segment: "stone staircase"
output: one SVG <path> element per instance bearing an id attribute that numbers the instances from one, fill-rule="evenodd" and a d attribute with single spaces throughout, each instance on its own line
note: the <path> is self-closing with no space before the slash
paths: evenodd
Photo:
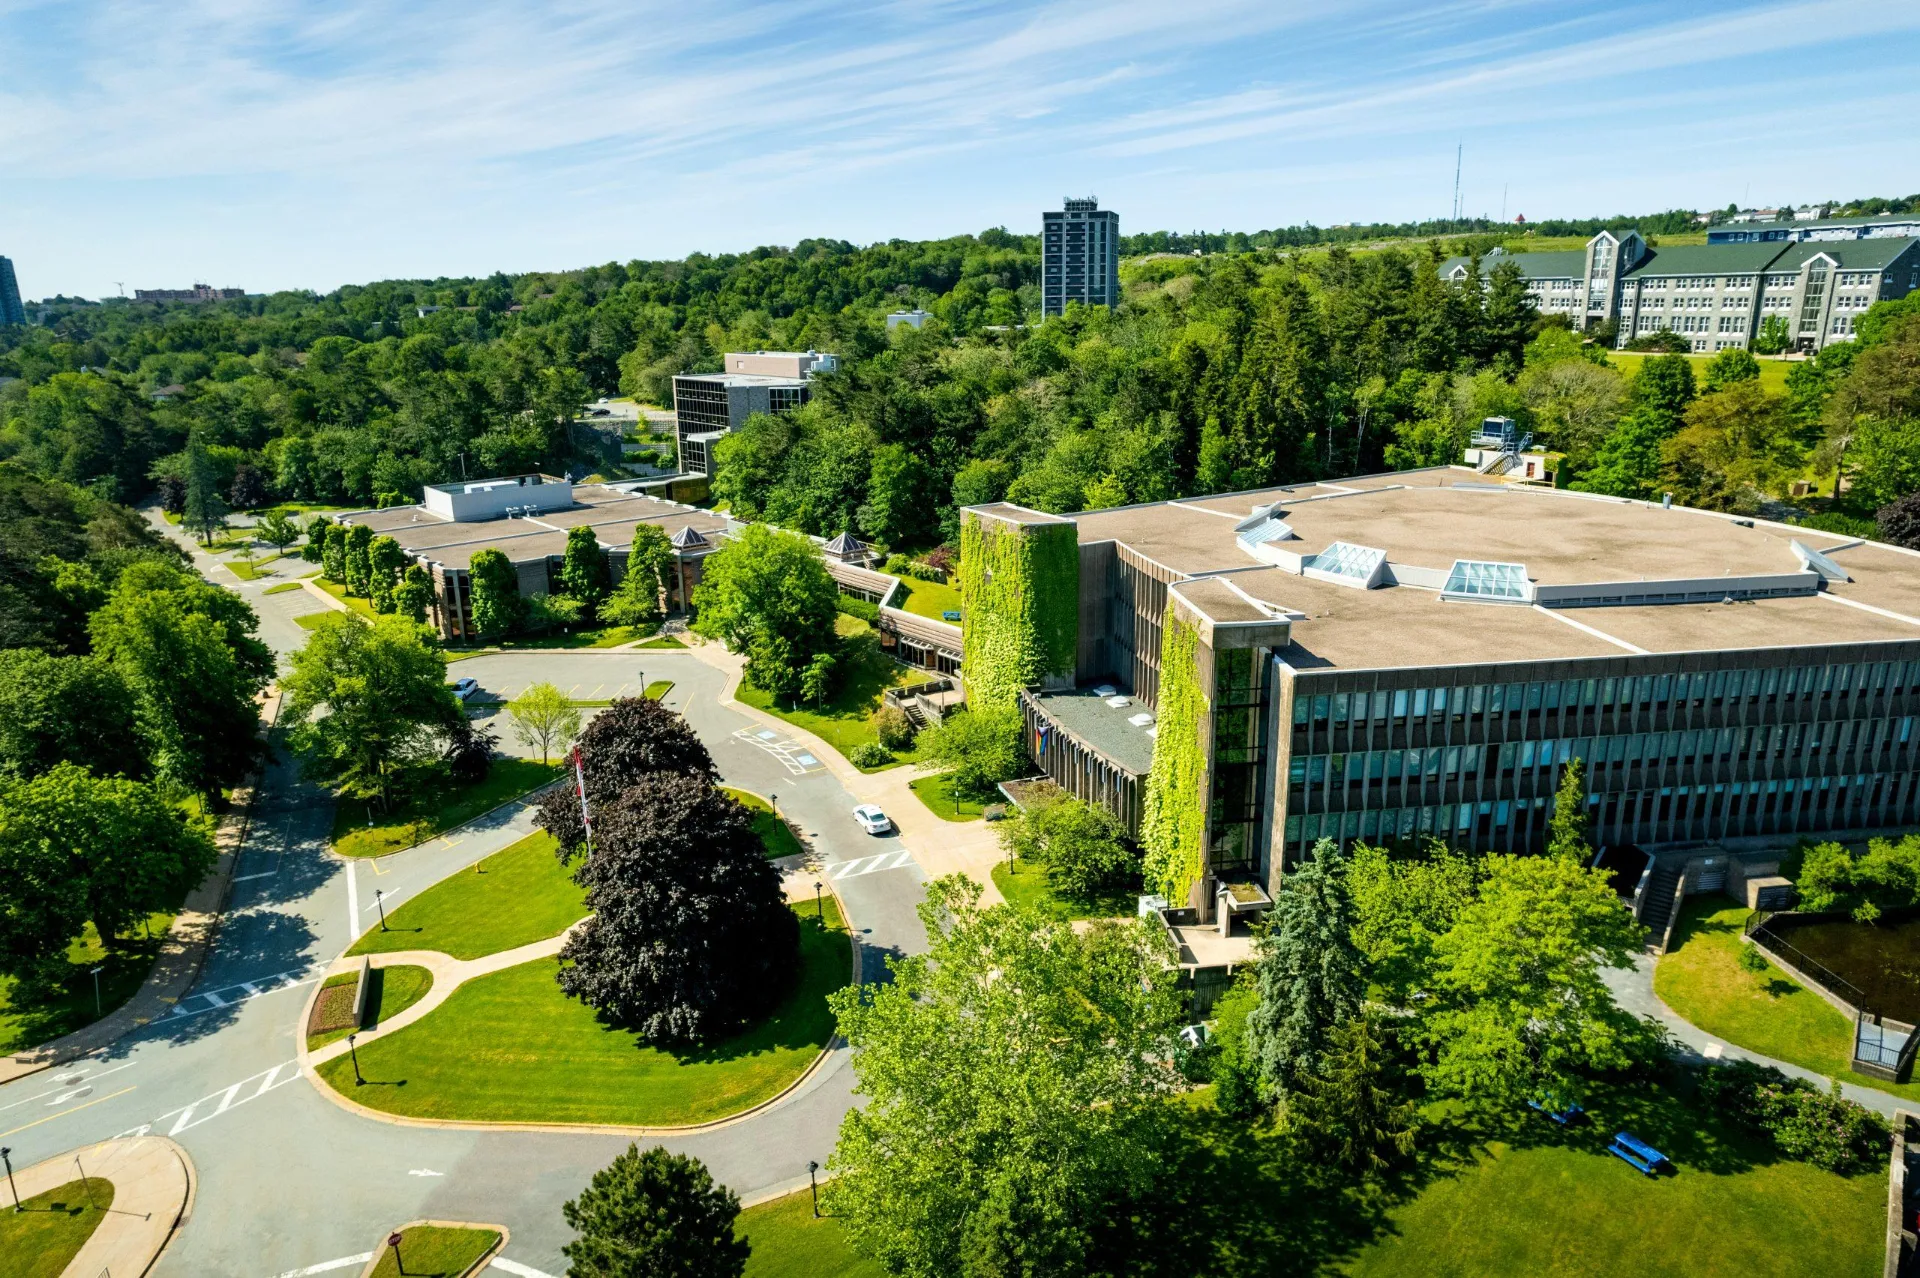
<path id="1" fill-rule="evenodd" d="M 1683 875 L 1681 867 L 1656 863 L 1652 869 L 1644 892 L 1639 903 L 1638 920 L 1649 929 L 1651 942 L 1658 952 L 1664 952 Z"/>

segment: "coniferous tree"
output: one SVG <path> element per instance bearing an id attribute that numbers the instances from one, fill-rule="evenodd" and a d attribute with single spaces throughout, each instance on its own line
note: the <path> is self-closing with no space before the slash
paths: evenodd
<path id="1" fill-rule="evenodd" d="M 374 535 L 370 526 L 362 524 L 347 525 L 346 546 L 344 557 L 345 583 L 348 593 L 364 597 L 369 595 L 370 572 L 369 549 Z"/>
<path id="2" fill-rule="evenodd" d="M 1367 985 L 1363 958 L 1350 937 L 1355 915 L 1346 876 L 1347 858 L 1336 841 L 1322 838 L 1305 862 L 1284 879 L 1256 951 L 1255 979 L 1260 1001 L 1247 1022 L 1250 1053 L 1258 1065 L 1264 1091 L 1275 1098 L 1298 1088 L 1301 1078 L 1320 1069 L 1333 1028 L 1359 1014 Z"/>
<path id="3" fill-rule="evenodd" d="M 1385 1170 L 1395 1159 L 1413 1151 L 1417 1108 L 1396 1090 L 1388 1034 L 1363 1013 L 1331 1029 L 1320 1069 L 1302 1079 L 1290 1112 L 1305 1128 L 1310 1140 L 1351 1171 L 1370 1173 Z"/>
<path id="4" fill-rule="evenodd" d="M 203 543 L 210 543 L 213 532 L 224 526 L 228 507 L 218 491 L 218 478 L 205 446 L 196 440 L 188 446 L 186 483 L 182 515 L 183 522 L 188 529 L 200 536 Z"/>
<path id="5" fill-rule="evenodd" d="M 740 1278 L 750 1252 L 750 1240 L 734 1235 L 739 1203 L 733 1192 L 715 1182 L 703 1162 L 688 1156 L 671 1154 L 659 1146 L 642 1152 L 632 1144 L 608 1166 L 595 1173 L 588 1187 L 562 1207 L 563 1217 L 577 1236 L 561 1249 L 569 1261 L 568 1278 Z"/>
<path id="6" fill-rule="evenodd" d="M 1550 818 L 1548 836 L 1548 851 L 1552 854 L 1572 857 L 1584 862 L 1593 852 L 1589 839 L 1589 821 L 1586 808 L 1587 799 L 1582 760 L 1575 756 L 1564 766 Z"/>

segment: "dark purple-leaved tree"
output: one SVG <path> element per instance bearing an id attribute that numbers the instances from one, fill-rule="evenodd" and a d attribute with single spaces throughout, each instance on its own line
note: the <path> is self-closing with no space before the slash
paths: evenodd
<path id="1" fill-rule="evenodd" d="M 594 913 L 565 943 L 558 980 L 564 991 L 656 1044 L 691 1044 L 723 1037 L 772 1011 L 791 987 L 798 965 L 798 920 L 784 899 L 779 872 L 766 857 L 747 810 L 715 789 L 709 777 L 654 770 L 594 810 L 594 849 L 573 871 Z"/>
<path id="2" fill-rule="evenodd" d="M 616 700 L 591 721 L 578 738 L 589 801 L 598 823 L 598 808 L 649 774 L 662 773 L 689 776 L 710 784 L 718 776 L 708 751 L 683 718 L 654 699 L 624 698 Z M 546 795 L 535 822 L 556 838 L 562 860 L 570 860 L 585 848 L 579 798 L 570 783 Z"/>

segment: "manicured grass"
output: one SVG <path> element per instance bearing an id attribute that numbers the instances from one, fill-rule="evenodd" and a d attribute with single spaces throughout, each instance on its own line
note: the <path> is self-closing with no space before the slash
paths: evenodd
<path id="1" fill-rule="evenodd" d="M 414 950 L 436 950 L 462 960 L 476 959 L 555 936 L 588 914 L 583 892 L 554 854 L 555 840 L 543 831 L 537 831 L 467 869 L 459 870 L 389 911 L 387 931 L 373 926 L 348 951 L 349 956 Z"/>
<path id="2" fill-rule="evenodd" d="M 494 646 L 500 649 L 598 649 L 615 647 L 647 637 L 653 629 L 649 627 L 610 626 L 589 628 L 574 631 L 504 639 L 497 641 Z"/>
<path id="3" fill-rule="evenodd" d="M 735 1222 L 736 1235 L 747 1238 L 752 1250 L 745 1271 L 747 1278 L 884 1278 L 885 1271 L 875 1262 L 856 1255 L 847 1241 L 842 1225 L 831 1216 L 814 1217 L 811 1191 L 805 1190 L 744 1209 Z"/>
<path id="4" fill-rule="evenodd" d="M 924 673 L 895 663 L 878 646 L 863 622 L 843 615 L 839 617 L 870 637 L 849 645 L 836 693 L 819 707 L 793 707 L 777 703 L 772 695 L 743 679 L 736 694 L 739 701 L 772 714 L 817 735 L 845 757 L 860 745 L 879 742 L 870 718 L 880 705 L 883 690 L 924 677 Z M 917 748 L 895 754 L 892 761 L 877 768 L 863 768 L 867 773 L 918 759 Z"/>
<path id="5" fill-rule="evenodd" d="M 137 926 L 129 936 L 117 937 L 111 949 L 103 947 L 92 922 L 69 945 L 63 975 L 50 985 L 23 985 L 16 977 L 0 976 L 0 1055 L 36 1046 L 95 1022 L 96 1004 L 92 967 L 101 966 L 99 1007 L 108 1014 L 124 1003 L 143 985 L 174 916 L 166 912 L 150 915 L 145 931 Z"/>
<path id="6" fill-rule="evenodd" d="M 642 695 L 645 699 L 661 700 L 675 686 L 673 681 L 667 680 L 657 680 L 647 683 Z"/>
<path id="7" fill-rule="evenodd" d="M 299 615 L 293 619 L 299 626 L 310 631 L 318 629 L 322 618 L 331 615 L 334 610 L 328 609 L 319 612 Z"/>
<path id="8" fill-rule="evenodd" d="M 797 987 L 769 1020 L 736 1038 L 698 1050 L 671 1052 L 647 1046 L 633 1032 L 603 1024 L 589 1007 L 562 994 L 556 981 L 557 958 L 528 963 L 470 981 L 425 1019 L 369 1044 L 358 1053 L 366 1086 L 355 1086 L 351 1063 L 342 1058 L 319 1067 L 322 1078 L 358 1103 L 397 1115 L 471 1121 L 685 1125 L 715 1120 L 750 1108 L 779 1094 L 811 1066 L 834 1032 L 826 996 L 851 980 L 851 955 L 847 934 L 832 900 L 826 900 L 826 925 L 814 920 L 811 905 L 800 909 L 801 961 Z"/>
<path id="9" fill-rule="evenodd" d="M 382 1235 L 378 1245 L 379 1262 L 372 1271 L 375 1278 L 455 1278 L 465 1273 L 497 1244 L 501 1235 L 495 1230 L 419 1225 L 402 1230 L 397 1263 L 393 1249 L 386 1245 L 386 1235 Z"/>
<path id="10" fill-rule="evenodd" d="M 370 1029 L 396 1016 L 425 997 L 432 988 L 432 973 L 424 967 L 403 964 L 391 967 L 376 967 L 371 971 L 368 998 L 374 1009 L 371 1019 L 364 1018 L 357 1029 Z M 310 1052 L 347 1036 L 355 1028 L 342 1028 L 307 1037 L 307 1046 Z M 357 979 L 357 972 L 328 979 L 327 986 Z"/>
<path id="11" fill-rule="evenodd" d="M 1787 372 L 1794 366 L 1794 362 L 1775 358 L 1755 356 L 1760 368 L 1759 380 L 1763 389 L 1774 394 L 1785 394 Z M 1610 350 L 1606 352 L 1609 362 L 1628 378 L 1635 376 L 1642 364 L 1655 353 Z M 1707 365 L 1714 358 L 1712 354 L 1689 353 L 1684 356 L 1691 364 L 1697 385 L 1704 381 Z"/>
<path id="12" fill-rule="evenodd" d="M 760 836 L 768 856 L 774 858 L 801 854 L 804 850 L 792 830 L 785 821 L 776 816 L 767 800 L 753 793 L 733 787 L 721 786 L 720 790 L 753 811 L 753 829 Z"/>
<path id="13" fill-rule="evenodd" d="M 1772 964 L 1764 975 L 1745 972 L 1738 965 L 1747 910 L 1718 895 L 1686 899 L 1671 950 L 1657 961 L 1654 978 L 1655 993 L 1676 1013 L 1702 1029 L 1750 1050 L 1859 1085 L 1920 1100 L 1920 1085 L 1888 1083 L 1850 1072 L 1853 1023 L 1814 992 L 1801 986 Z"/>
<path id="14" fill-rule="evenodd" d="M 369 619 L 376 616 L 369 601 L 358 596 L 348 594 L 345 585 L 322 577 L 316 580 L 316 584 L 327 593 L 340 600 L 350 609 Z"/>
<path id="15" fill-rule="evenodd" d="M 1133 889 L 1113 893 L 1084 904 L 1070 900 L 1055 893 L 1048 881 L 1044 866 L 1030 860 L 1020 860 L 1010 863 L 1003 860 L 995 863 L 991 871 L 992 882 L 1008 902 L 1027 906 L 1051 917 L 1068 920 L 1132 916 L 1136 912 L 1138 891 Z"/>
<path id="16" fill-rule="evenodd" d="M 264 576 L 275 575 L 269 566 L 278 556 L 257 557 L 251 564 L 239 559 L 226 561 L 224 565 L 242 580 L 254 580 Z"/>
<path id="17" fill-rule="evenodd" d="M 962 611 L 961 591 L 954 585 L 902 577 L 902 589 L 891 606 L 935 620 L 947 620 L 942 616 L 945 611 Z"/>
<path id="18" fill-rule="evenodd" d="M 0 1208 L 0 1274 L 7 1278 L 58 1278 L 104 1219 L 115 1195 L 112 1182 L 91 1176 L 84 1180 L 78 1179 L 37 1196 L 20 1200 L 24 1211 L 14 1212 L 11 1197 Z"/>
<path id="19" fill-rule="evenodd" d="M 1592 1122 L 1563 1132 L 1539 1121 L 1522 1124 L 1451 1163 L 1439 1163 L 1419 1196 L 1392 1209 L 1377 1239 L 1356 1254 L 1344 1271 L 1354 1278 L 1410 1274 L 1488 1278 L 1560 1274 L 1597 1278 L 1720 1275 L 1730 1278 L 1875 1275 L 1881 1270 L 1886 1172 L 1845 1178 L 1785 1160 L 1658 1087 L 1623 1087 L 1604 1092 L 1591 1104 Z M 1678 1174 L 1650 1180 L 1603 1150 L 1612 1133 L 1624 1127 L 1669 1155 Z"/>
<path id="20" fill-rule="evenodd" d="M 280 594 L 304 589 L 299 581 L 287 581 L 266 588 L 262 593 L 268 595 Z"/>
<path id="21" fill-rule="evenodd" d="M 687 646 L 675 636 L 659 636 L 634 645 L 640 649 L 683 649 Z"/>
<path id="22" fill-rule="evenodd" d="M 376 857 L 407 848 L 465 822 L 541 786 L 559 774 L 557 768 L 531 760 L 495 758 L 487 778 L 475 786 L 461 787 L 447 781 L 430 785 L 384 813 L 372 813 L 366 803 L 344 800 L 336 804 L 332 836 L 333 850 L 343 856 Z"/>
<path id="23" fill-rule="evenodd" d="M 985 805 L 972 797 L 954 793 L 949 773 L 940 773 L 918 778 L 909 783 L 909 787 L 930 811 L 947 821 L 962 822 L 978 819 L 983 815 Z"/>

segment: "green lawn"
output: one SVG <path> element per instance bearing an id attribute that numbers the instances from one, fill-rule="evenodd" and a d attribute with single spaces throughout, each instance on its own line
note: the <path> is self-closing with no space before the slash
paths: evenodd
<path id="1" fill-rule="evenodd" d="M 978 819 L 983 815 L 985 805 L 971 797 L 955 794 L 951 782 L 951 774 L 940 773 L 918 778 L 909 783 L 909 787 L 927 808 L 936 815 L 947 821 L 962 822 Z"/>
<path id="2" fill-rule="evenodd" d="M 608 626 L 585 628 L 577 631 L 502 639 L 494 642 L 495 649 L 601 649 L 614 647 L 644 639 L 653 632 L 653 627 Z"/>
<path id="3" fill-rule="evenodd" d="M 375 1007 L 371 1021 L 364 1017 L 357 1029 L 370 1029 L 396 1016 L 425 997 L 431 991 L 432 975 L 428 968 L 412 965 L 398 965 L 392 967 L 374 968 L 370 975 L 368 1000 Z M 312 1051 L 345 1037 L 356 1029 L 343 1028 L 307 1037 L 307 1048 Z M 357 973 L 345 973 L 327 980 L 327 987 L 357 979 Z"/>
<path id="4" fill-rule="evenodd" d="M 1868 1278 L 1881 1272 L 1887 1185 L 1885 1173 L 1844 1178 L 1801 1163 L 1777 1161 L 1769 1149 L 1737 1136 L 1657 1087 L 1622 1087 L 1595 1100 L 1592 1123 L 1562 1132 L 1539 1120 L 1476 1147 L 1453 1163 L 1437 1162 L 1422 1193 L 1390 1210 L 1377 1238 L 1356 1253 L 1344 1272 L 1356 1278 L 1416 1273 L 1444 1278 L 1503 1278 L 1551 1274 L 1603 1278 L 1676 1276 Z M 1612 1133 L 1625 1127 L 1672 1158 L 1678 1174 L 1650 1180 L 1603 1151 Z"/>
<path id="5" fill-rule="evenodd" d="M 320 612 L 298 615 L 293 620 L 301 627 L 310 631 L 317 629 L 322 618 L 331 615 L 334 610 L 328 609 Z"/>
<path id="6" fill-rule="evenodd" d="M 174 916 L 159 912 L 148 919 L 146 929 L 135 928 L 130 936 L 117 937 L 111 950 L 103 947 L 92 922 L 69 945 L 65 969 L 59 980 L 49 985 L 23 985 L 16 977 L 0 976 L 0 1055 L 27 1049 L 89 1025 L 96 1019 L 95 989 L 91 969 L 101 965 L 99 1007 L 110 1013 L 128 1000 L 143 985 Z"/>
<path id="7" fill-rule="evenodd" d="M 675 636 L 659 636 L 640 643 L 635 646 L 640 649 L 683 649 L 687 646 Z"/>
<path id="8" fill-rule="evenodd" d="M 662 700 L 675 685 L 673 681 L 667 680 L 656 680 L 648 683 L 643 690 L 642 696 L 646 699 Z"/>
<path id="9" fill-rule="evenodd" d="M 811 1191 L 805 1190 L 742 1210 L 736 1222 L 736 1235 L 746 1237 L 752 1248 L 746 1269 L 747 1278 L 884 1278 L 885 1271 L 875 1262 L 858 1256 L 849 1246 L 840 1223 L 831 1217 L 814 1218 Z"/>
<path id="10" fill-rule="evenodd" d="M 842 667 L 840 684 L 833 697 L 819 707 L 792 707 L 777 703 L 773 696 L 744 679 L 735 694 L 740 702 L 768 712 L 820 737 L 845 757 L 862 744 L 878 743 L 878 735 L 870 720 L 880 705 L 883 690 L 923 678 L 925 673 L 900 665 L 884 654 L 864 622 L 842 615 L 841 620 L 859 628 Z M 917 748 L 895 753 L 892 761 L 877 768 L 863 768 L 867 773 L 918 759 Z"/>
<path id="11" fill-rule="evenodd" d="M 0 1278 L 58 1278 L 104 1219 L 115 1195 L 112 1183 L 97 1177 L 75 1180 L 40 1195 L 20 1201 L 23 1211 L 15 1212 L 10 1197 L 0 1209 Z"/>
<path id="12" fill-rule="evenodd" d="M 269 554 L 255 559 L 251 564 L 241 559 L 226 561 L 224 565 L 242 580 L 254 580 L 264 576 L 276 575 L 272 572 L 270 565 L 277 560 L 278 556 Z"/>
<path id="13" fill-rule="evenodd" d="M 501 1234 L 493 1230 L 420 1225 L 402 1230 L 398 1259 L 383 1235 L 378 1244 L 379 1262 L 372 1271 L 375 1278 L 459 1278 L 498 1243 Z"/>
<path id="14" fill-rule="evenodd" d="M 953 585 L 903 577 L 901 591 L 891 606 L 935 620 L 947 620 L 942 616 L 945 611 L 961 611 L 961 591 Z"/>
<path id="15" fill-rule="evenodd" d="M 1794 362 L 1781 359 L 1755 356 L 1760 368 L 1760 383 L 1763 389 L 1774 394 L 1785 394 L 1786 374 Z M 1642 363 L 1654 353 L 1610 350 L 1606 352 L 1608 359 L 1621 373 L 1630 378 L 1636 375 Z M 1704 381 L 1707 364 L 1714 358 L 1712 354 L 1689 354 L 1685 356 L 1692 366 L 1697 385 Z"/>
<path id="16" fill-rule="evenodd" d="M 754 831 L 760 836 L 768 856 L 774 858 L 801 854 L 804 850 L 796 836 L 786 822 L 775 815 L 769 802 L 757 794 L 733 787 L 721 786 L 720 790 L 752 811 Z"/>
<path id="17" fill-rule="evenodd" d="M 287 581 L 266 588 L 262 593 L 272 595 L 286 593 L 304 589 L 299 581 Z"/>
<path id="18" fill-rule="evenodd" d="M 425 1019 L 363 1047 L 358 1056 L 366 1086 L 355 1086 L 351 1062 L 342 1058 L 319 1067 L 321 1078 L 360 1104 L 398 1115 L 468 1121 L 683 1125 L 712 1121 L 749 1108 L 781 1093 L 811 1065 L 834 1033 L 826 996 L 852 979 L 848 935 L 835 909 L 824 925 L 801 910 L 801 966 L 797 987 L 768 1021 L 733 1039 L 699 1050 L 671 1052 L 649 1047 L 630 1031 L 603 1025 L 590 1008 L 563 995 L 555 979 L 558 959 L 538 960 L 470 981 Z"/>
<path id="19" fill-rule="evenodd" d="M 1006 900 L 1013 903 L 1027 905 L 1052 917 L 1067 920 L 1120 917 L 1130 917 L 1136 912 L 1138 887 L 1117 892 L 1084 904 L 1057 895 L 1050 886 L 1043 866 L 1029 859 L 1010 863 L 1003 860 L 995 863 L 991 872 L 992 882 Z"/>
<path id="20" fill-rule="evenodd" d="M 1672 1010 L 1701 1029 L 1753 1051 L 1865 1087 L 1872 1087 L 1911 1099 L 1920 1099 L 1920 1085 L 1887 1083 L 1851 1072 L 1852 1023 L 1836 1009 L 1771 965 L 1765 975 L 1749 973 L 1737 967 L 1747 911 L 1719 895 L 1686 899 L 1670 952 L 1658 959 L 1654 979 L 1655 992 Z"/>
<path id="21" fill-rule="evenodd" d="M 559 774 L 555 767 L 531 760 L 496 758 L 486 778 L 475 786 L 461 787 L 447 780 L 431 784 L 385 813 L 373 813 L 366 803 L 341 799 L 336 805 L 331 839 L 335 853 L 348 857 L 378 857 L 415 845 L 538 788 Z"/>
<path id="22" fill-rule="evenodd" d="M 376 616 L 369 601 L 361 597 L 348 594 L 345 585 L 323 577 L 315 579 L 315 584 L 327 593 L 340 600 L 350 609 L 369 619 Z"/>
<path id="23" fill-rule="evenodd" d="M 542 830 L 442 880 L 389 912 L 387 931 L 373 926 L 347 953 L 351 955 L 432 949 L 466 961 L 556 936 L 588 913 L 582 890 L 554 855 L 555 841 Z"/>

